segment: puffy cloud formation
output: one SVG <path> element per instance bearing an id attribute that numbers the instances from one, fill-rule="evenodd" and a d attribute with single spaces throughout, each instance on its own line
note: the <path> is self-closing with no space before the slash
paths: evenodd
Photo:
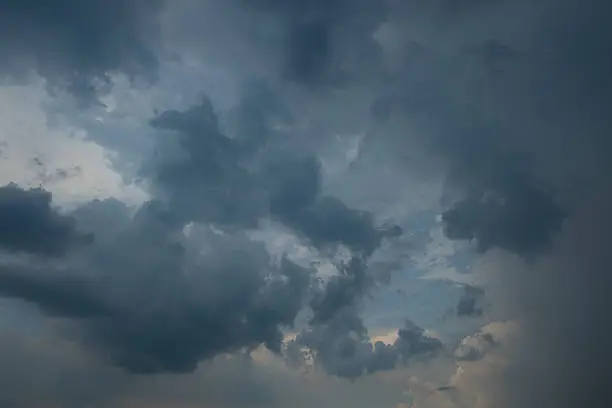
<path id="1" fill-rule="evenodd" d="M 80 233 L 76 229 L 76 221 L 69 216 L 60 214 L 52 205 L 52 194 L 42 189 L 34 189 L 24 190 L 13 183 L 0 188 L 0 245 L 4 250 L 49 255 L 61 255 L 74 244 L 91 242 L 92 236 Z"/>
<path id="2" fill-rule="evenodd" d="M 283 336 L 279 328 L 291 325 L 301 306 L 301 300 L 309 283 L 309 272 L 285 259 L 277 267 L 273 266 L 263 246 L 241 236 L 221 237 L 204 241 L 209 248 L 202 253 L 200 248 L 188 248 L 176 226 L 168 222 L 167 214 L 155 201 L 147 204 L 126 224 L 120 223 L 86 250 L 78 251 L 58 265 L 32 265 L 32 261 L 3 264 L 0 280 L 3 294 L 32 302 L 51 315 L 79 320 L 88 343 L 99 349 L 115 363 L 133 372 L 192 371 L 200 360 L 210 358 L 220 353 L 255 347 L 262 343 L 279 352 Z M 83 211 L 115 211 L 113 204 L 98 203 Z"/>
<path id="3" fill-rule="evenodd" d="M 417 39 L 428 56 L 416 59 L 411 75 L 396 75 L 396 95 L 392 95 L 388 125 L 415 129 L 413 135 L 388 138 L 396 149 L 408 149 L 419 136 L 442 161 L 448 172 L 448 187 L 443 218 L 449 239 L 473 241 L 488 261 L 482 273 L 495 292 L 486 292 L 505 312 L 520 321 L 523 329 L 508 354 L 508 364 L 481 384 L 481 406 L 566 407 L 578 405 L 607 406 L 611 398 L 603 385 L 609 378 L 604 367 L 610 359 L 610 350 L 597 339 L 608 337 L 609 325 L 596 317 L 607 307 L 611 280 L 608 273 L 609 255 L 606 234 L 611 222 L 604 208 L 610 205 L 610 144 L 607 135 L 612 125 L 604 107 L 610 103 L 610 54 L 609 29 L 602 16 L 610 12 L 609 4 L 596 0 L 581 4 L 544 2 L 536 5 L 525 2 L 472 2 L 457 4 L 458 9 L 449 15 L 446 2 L 433 2 L 404 19 L 404 26 L 426 20 L 435 26 L 436 36 L 404 28 L 405 43 Z M 475 46 L 493 41 L 514 51 L 501 61 L 492 47 L 483 47 L 474 55 Z M 503 70 L 490 70 L 482 61 L 497 59 Z M 521 33 L 515 29 L 520 20 Z"/>
<path id="4" fill-rule="evenodd" d="M 429 210 L 440 212 L 447 239 L 473 244 L 475 259 L 487 259 L 483 287 L 494 304 L 490 312 L 508 315 L 521 323 L 521 331 L 504 351 L 504 364 L 495 364 L 495 375 L 478 374 L 476 399 L 449 401 L 455 405 L 511 407 L 610 406 L 607 346 L 609 324 L 601 312 L 609 307 L 609 208 L 611 204 L 610 77 L 609 4 L 603 0 L 563 1 L 381 1 L 366 0 L 221 2 L 185 0 L 166 5 L 164 13 L 156 2 L 0 2 L 1 68 L 13 81 L 22 71 L 35 70 L 54 88 L 67 88 L 87 98 L 106 90 L 113 73 L 132 75 L 155 72 L 161 62 L 160 43 L 175 48 L 181 57 L 172 63 L 203 67 L 208 63 L 224 66 L 237 82 L 253 74 L 266 78 L 243 93 L 229 116 L 207 96 L 191 106 L 173 95 L 149 124 L 156 151 L 141 167 L 141 181 L 152 197 L 135 212 L 115 201 L 92 202 L 69 213 L 53 209 L 48 193 L 6 185 L 0 192 L 1 295 L 30 303 L 66 324 L 66 333 L 130 373 L 188 372 L 224 354 L 251 351 L 261 345 L 292 358 L 309 348 L 315 365 L 334 375 L 351 378 L 396 367 L 398 359 L 434 355 L 441 345 L 413 326 L 402 329 L 395 344 L 371 343 L 360 311 L 376 283 L 368 266 L 386 240 L 402 234 L 402 227 L 385 227 L 369 203 L 384 201 L 377 192 L 404 188 L 399 172 L 429 180 L 445 179 L 443 198 Z M 336 266 L 333 276 L 319 277 L 314 269 L 284 256 L 276 259 L 250 235 L 264 220 L 275 223 Z M 346 174 L 383 174 L 375 189 L 368 177 L 350 187 L 341 180 L 331 184 L 323 153 L 338 134 L 365 133 L 352 160 L 342 158 Z M 486 360 L 487 335 L 464 341 L 456 355 L 465 371 Z M 466 291 L 455 314 L 479 315 L 479 303 Z M 298 333 L 291 347 L 284 351 L 283 336 L 289 328 Z M 463 387 L 450 381 L 435 393 L 453 393 Z M 105 112 L 100 120 L 104 127 L 117 118 Z M 348 198 L 369 195 L 368 206 Z M 85 233 L 95 233 L 95 241 L 83 238 Z"/>
<path id="5" fill-rule="evenodd" d="M 184 111 L 165 111 L 151 121 L 152 128 L 161 132 L 159 154 L 142 170 L 159 198 L 145 202 L 132 217 L 127 207 L 116 200 L 92 201 L 63 216 L 51 209 L 50 194 L 41 189 L 25 191 L 16 186 L 4 186 L 6 231 L 2 244 L 5 248 L 43 254 L 64 251 L 76 234 L 74 225 L 96 234 L 96 241 L 87 248 L 76 248 L 54 263 L 32 260 L 5 262 L 0 273 L 0 294 L 34 303 L 43 311 L 54 316 L 75 319 L 86 343 L 110 358 L 112 362 L 134 373 L 194 371 L 199 362 L 221 354 L 254 349 L 262 344 L 278 354 L 282 351 L 283 330 L 290 328 L 315 288 L 314 272 L 284 257 L 275 264 L 262 243 L 251 240 L 246 233 L 265 217 L 275 217 L 320 250 L 344 244 L 354 252 L 348 272 L 322 286 L 310 305 L 315 315 L 312 326 L 346 319 L 340 312 L 344 307 L 355 308 L 368 289 L 367 259 L 386 236 L 398 235 L 398 228 L 376 227 L 372 213 L 351 209 L 338 199 L 320 195 L 320 169 L 315 156 L 291 159 L 293 152 L 274 148 L 274 131 L 261 128 L 260 143 L 253 145 L 248 139 L 223 135 L 210 100 L 204 99 L 201 104 Z M 275 113 L 254 111 L 248 118 Z M 357 314 L 350 318 L 361 324 Z"/>
<path id="6" fill-rule="evenodd" d="M 316 367 L 320 367 L 329 374 L 349 379 L 354 380 L 366 374 L 392 370 L 411 360 L 420 359 L 430 359 L 436 357 L 442 352 L 443 346 L 439 339 L 429 336 L 419 327 L 410 321 L 406 322 L 405 327 L 398 329 L 396 340 L 391 344 L 387 344 L 382 341 L 371 342 L 366 329 L 360 319 L 350 311 L 345 309 L 342 313 L 338 313 L 331 319 L 323 325 L 317 325 L 298 334 L 296 338 L 287 345 L 289 362 L 293 364 L 303 364 L 306 357 L 310 357 Z"/>

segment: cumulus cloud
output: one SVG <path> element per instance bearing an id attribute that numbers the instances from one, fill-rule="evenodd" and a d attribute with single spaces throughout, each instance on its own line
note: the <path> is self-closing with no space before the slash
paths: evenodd
<path id="1" fill-rule="evenodd" d="M 271 349 L 279 351 L 282 339 L 281 326 L 290 326 L 301 306 L 301 299 L 309 283 L 308 271 L 284 259 L 279 267 L 273 267 L 262 244 L 257 244 L 244 237 L 223 237 L 209 241 L 207 254 L 193 253 L 181 243 L 179 230 L 165 217 L 166 213 L 154 203 L 148 203 L 136 214 L 130 226 L 120 225 L 119 230 L 55 268 L 48 264 L 45 268 L 28 265 L 3 265 L 0 285 L 4 294 L 34 303 L 49 314 L 80 320 L 88 344 L 103 351 L 113 362 L 133 372 L 188 371 L 194 370 L 199 361 L 220 353 L 248 349 L 264 343 Z"/>
<path id="2" fill-rule="evenodd" d="M 36 305 L 47 314 L 69 320 L 67 332 L 130 373 L 189 372 L 222 354 L 253 350 L 260 345 L 295 357 L 309 347 L 316 365 L 331 374 L 351 378 L 396 367 L 399 357 L 429 355 L 442 347 L 416 326 L 403 328 L 394 344 L 372 343 L 360 315 L 363 300 L 377 283 L 369 267 L 380 246 L 404 231 L 381 223 L 377 213 L 346 198 L 360 195 L 324 181 L 327 173 L 319 152 L 336 133 L 365 133 L 348 172 L 390 174 L 401 170 L 430 181 L 445 178 L 444 195 L 430 210 L 440 211 L 446 239 L 473 243 L 475 258 L 487 260 L 483 289 L 497 304 L 490 314 L 503 310 L 523 325 L 494 374 L 469 384 L 479 390 L 469 398 L 458 381 L 435 383 L 433 396 L 453 395 L 447 402 L 455 405 L 544 407 L 581 405 L 608 406 L 606 365 L 610 354 L 601 339 L 607 337 L 608 323 L 597 315 L 609 305 L 608 242 L 610 194 L 609 140 L 610 66 L 607 16 L 610 7 L 601 0 L 552 2 L 358 1 L 312 2 L 178 2 L 165 16 L 181 29 L 168 36 L 180 51 L 226 67 L 242 79 L 249 70 L 269 79 L 245 91 L 228 115 L 210 98 L 160 111 L 150 122 L 156 153 L 141 169 L 142 183 L 152 198 L 135 212 L 114 200 L 93 202 L 67 215 L 56 213 L 43 190 L 13 189 L 6 208 L 12 212 L 33 208 L 12 202 L 39 202 L 28 220 L 39 220 L 26 239 L 8 231 L 0 240 L 6 253 L 0 269 L 0 294 Z M 135 74 L 155 72 L 158 4 L 121 1 L 100 5 L 90 1 L 45 8 L 32 2 L 0 4 L 3 37 L 16 39 L 3 42 L 4 73 L 34 68 L 53 87 L 67 87 L 83 97 L 105 89 L 113 72 Z M 283 257 L 278 263 L 249 234 L 265 219 L 278 223 L 336 266 L 336 275 L 318 280 L 314 270 Z M 501 349 L 485 332 L 463 342 L 454 356 L 465 373 Z M 58 252 L 80 230 L 95 232 L 96 242 L 68 250 L 59 260 L 40 256 Z M 304 308 L 310 313 L 289 350 L 282 347 L 284 331 L 290 329 Z M 473 293 L 465 293 L 455 314 L 478 315 L 481 309 Z M 351 188 L 379 203 L 383 183 L 371 188 L 365 178 Z M 68 216 L 76 218 L 78 229 L 58 227 Z M 19 218 L 1 215 L 7 226 Z M 62 240 L 43 235 L 60 231 Z"/>
<path id="3" fill-rule="evenodd" d="M 608 4 L 597 0 L 582 4 L 544 2 L 536 6 L 525 2 L 462 3 L 456 12 L 444 14 L 440 10 L 449 10 L 445 2 L 434 2 L 403 18 L 404 45 L 416 40 L 427 55 L 405 65 L 412 75 L 395 74 L 396 93 L 389 96 L 389 125 L 414 129 L 412 134 L 390 140 L 397 149 L 410 149 L 414 141 L 424 143 L 432 154 L 441 158 L 449 177 L 443 218 L 448 239 L 471 240 L 489 261 L 482 272 L 496 292 L 493 298 L 510 314 L 525 324 L 504 368 L 481 385 L 481 405 L 535 407 L 588 405 L 605 406 L 610 398 L 601 385 L 609 378 L 600 364 L 608 359 L 609 351 L 594 339 L 607 337 L 608 325 L 595 318 L 605 305 L 611 282 L 604 270 L 609 258 L 604 236 L 609 222 L 606 211 L 601 211 L 609 202 L 610 173 L 609 116 L 601 110 L 610 100 L 610 81 L 604 67 L 610 66 L 607 26 L 599 16 L 609 12 Z M 474 60 L 470 50 L 477 46 L 486 54 L 499 54 L 485 45 L 494 41 L 510 51 L 501 72 Z M 435 26 L 434 33 L 407 25 L 425 21 Z"/>
<path id="4" fill-rule="evenodd" d="M 290 363 L 300 365 L 304 363 L 304 357 L 310 357 L 315 366 L 321 368 L 329 374 L 348 379 L 354 380 L 364 375 L 393 370 L 411 363 L 416 359 L 427 360 L 437 357 L 444 347 L 439 339 L 427 335 L 425 331 L 410 321 L 406 321 L 404 327 L 398 330 L 396 340 L 389 344 L 379 340 L 373 341 L 369 336 L 366 328 L 356 314 L 350 309 L 344 309 L 326 322 L 303 331 L 287 345 L 287 354 Z"/>
<path id="5" fill-rule="evenodd" d="M 49 255 L 63 255 L 69 247 L 74 244 L 90 242 L 94 237 L 77 232 L 75 219 L 61 214 L 52 207 L 52 197 L 50 193 L 42 189 L 31 189 L 25 190 L 13 183 L 0 188 L 0 248 L 11 251 L 19 251 Z"/>
<path id="6" fill-rule="evenodd" d="M 283 330 L 290 328 L 314 290 L 313 270 L 298 265 L 285 257 L 275 263 L 262 243 L 253 241 L 247 234 L 264 217 L 277 218 L 320 250 L 344 245 L 354 253 L 344 278 L 322 286 L 310 305 L 315 315 L 311 322 L 312 326 L 345 318 L 339 313 L 343 307 L 355 308 L 368 289 L 367 259 L 381 244 L 383 238 L 399 235 L 398 228 L 376 227 L 372 214 L 351 209 L 335 197 L 320 197 L 320 173 L 315 156 L 300 160 L 277 160 L 281 152 L 269 145 L 275 141 L 272 126 L 261 128 L 261 146 L 238 136 L 231 138 L 222 133 L 217 116 L 210 101 L 205 98 L 201 104 L 184 111 L 165 111 L 151 121 L 152 130 L 160 132 L 160 151 L 143 171 L 157 199 L 146 201 L 132 217 L 128 207 L 113 199 L 91 202 L 80 206 L 63 218 L 51 209 L 50 194 L 41 189 L 25 191 L 15 186 L 6 187 L 6 232 L 12 229 L 8 221 L 19 222 L 18 214 L 31 208 L 22 218 L 36 228 L 23 239 L 15 233 L 6 236 L 4 247 L 30 253 L 49 251 L 70 240 L 75 224 L 96 234 L 96 242 L 51 264 L 33 259 L 8 261 L 1 267 L 0 290 L 2 294 L 36 304 L 44 313 L 76 321 L 78 334 L 88 346 L 108 357 L 111 362 L 133 373 L 182 372 L 195 370 L 199 362 L 227 353 L 253 350 L 262 344 L 278 354 L 282 351 Z M 256 110 L 236 117 L 237 121 L 251 119 L 257 114 L 264 120 L 274 112 Z M 247 197 L 237 198 L 243 193 L 260 199 L 259 206 Z"/>

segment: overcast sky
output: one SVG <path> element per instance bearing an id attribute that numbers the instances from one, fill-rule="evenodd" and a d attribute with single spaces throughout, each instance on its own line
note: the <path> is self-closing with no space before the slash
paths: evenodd
<path id="1" fill-rule="evenodd" d="M 0 0 L 0 404 L 7 407 L 235 408 L 244 407 L 535 408 L 609 406 L 609 321 L 611 196 L 610 140 L 612 48 L 608 17 L 611 8 L 605 1 L 305 0 Z"/>

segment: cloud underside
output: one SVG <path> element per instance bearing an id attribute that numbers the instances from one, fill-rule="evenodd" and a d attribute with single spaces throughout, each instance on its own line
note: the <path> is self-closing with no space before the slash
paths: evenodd
<path id="1" fill-rule="evenodd" d="M 89 202 L 65 214 L 53 206 L 50 193 L 40 188 L 26 190 L 11 184 L 0 189 L 0 220 L 6 232 L 0 242 L 8 257 L 0 272 L 0 294 L 34 303 L 48 315 L 76 320 L 85 343 L 130 373 L 192 372 L 200 362 L 222 354 L 253 350 L 263 345 L 275 353 L 284 352 L 283 331 L 292 328 L 299 313 L 308 306 L 313 315 L 302 337 L 321 329 L 328 334 L 309 346 L 328 373 L 355 378 L 368 371 L 389 370 L 412 355 L 437 352 L 442 346 L 415 327 L 394 346 L 370 345 L 368 335 L 357 312 L 362 298 L 375 283 L 366 263 L 384 239 L 393 239 L 403 232 L 396 226 L 377 225 L 372 213 L 353 209 L 334 197 L 321 192 L 321 171 L 317 156 L 304 154 L 278 141 L 283 139 L 266 122 L 276 111 L 261 108 L 259 97 L 273 98 L 258 82 L 248 89 L 235 119 L 242 124 L 242 131 L 231 138 L 221 132 L 216 112 L 208 99 L 184 111 L 166 111 L 151 120 L 151 129 L 158 133 L 159 153 L 141 168 L 156 198 L 144 203 L 132 217 L 125 205 L 114 199 Z M 263 218 L 271 218 L 291 229 L 307 244 L 321 251 L 334 251 L 341 245 L 351 250 L 350 261 L 338 261 L 338 274 L 325 283 L 317 281 L 314 269 L 300 266 L 285 256 L 275 263 L 262 243 L 254 241 L 247 235 Z M 352 364 L 350 372 L 332 366 Z M 340 360 L 334 350 L 343 343 Z M 254 123 L 259 133 L 252 133 Z M 422 347 L 419 342 L 432 343 Z"/>
<path id="2" fill-rule="evenodd" d="M 602 0 L 541 2 L 376 1 L 363 0 L 245 1 L 164 4 L 137 0 L 36 2 L 0 1 L 0 74 L 11 83 L 27 79 L 21 74 L 32 70 L 45 79 L 50 91 L 68 91 L 89 102 L 113 91 L 113 74 L 147 79 L 152 87 L 169 47 L 193 59 L 206 60 L 209 51 L 233 73 L 256 67 L 267 78 L 245 81 L 229 115 L 206 96 L 188 107 L 160 110 L 146 126 L 155 150 L 140 166 L 138 176 L 151 198 L 134 211 L 116 199 L 89 202 L 69 211 L 55 207 L 50 192 L 11 184 L 0 188 L 0 295 L 35 305 L 50 321 L 66 323 L 65 335 L 99 357 L 106 357 L 123 375 L 190 372 L 223 356 L 266 348 L 301 370 L 310 364 L 334 376 L 352 379 L 416 364 L 462 361 L 466 371 L 500 351 L 494 338 L 481 333 L 459 345 L 450 358 L 442 343 L 408 321 L 393 344 L 373 343 L 360 316 L 364 302 L 381 282 L 370 266 L 381 247 L 411 233 L 346 198 L 347 185 L 328 183 L 322 153 L 342 129 L 367 128 L 347 174 L 390 171 L 445 179 L 438 209 L 446 240 L 466 243 L 473 251 L 475 275 L 482 277 L 483 290 L 468 285 L 451 318 L 461 321 L 507 317 L 520 322 L 521 331 L 505 350 L 501 372 L 478 385 L 467 378 L 435 392 L 460 392 L 463 387 L 478 387 L 479 400 L 452 399 L 451 405 L 522 407 L 608 406 L 606 364 L 611 356 L 605 344 L 609 325 L 605 317 L 612 282 L 607 273 L 610 194 L 610 78 L 609 5 Z M 321 280 L 316 268 L 282 256 L 277 259 L 251 234 L 266 221 L 292 233 L 299 242 L 334 265 L 334 275 Z M 375 195 L 380 187 L 359 183 L 360 195 Z M 215 10 L 214 19 L 202 14 L 208 24 L 192 24 L 202 10 Z M 286 343 L 287 331 L 298 334 Z"/>

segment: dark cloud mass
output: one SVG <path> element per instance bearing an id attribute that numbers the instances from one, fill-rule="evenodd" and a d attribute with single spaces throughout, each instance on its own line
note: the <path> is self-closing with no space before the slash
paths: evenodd
<path id="1" fill-rule="evenodd" d="M 189 109 L 165 110 L 149 122 L 157 149 L 139 174 L 152 197 L 133 214 L 117 200 L 95 201 L 65 215 L 53 209 L 49 193 L 12 186 L 0 187 L 0 295 L 32 302 L 46 313 L 74 321 L 80 339 L 119 366 L 133 373 L 185 372 L 220 354 L 253 349 L 262 344 L 299 366 L 306 356 L 327 373 L 351 379 L 438 354 L 443 345 L 409 322 L 392 345 L 372 344 L 360 313 L 363 301 L 377 283 L 368 265 L 386 240 L 402 234 L 402 228 L 382 226 L 374 213 L 347 200 L 340 182 L 327 186 L 327 169 L 318 149 L 340 134 L 367 133 L 347 171 L 393 167 L 412 175 L 445 180 L 440 206 L 446 239 L 473 242 L 474 270 L 482 266 L 487 299 L 497 303 L 482 318 L 504 315 L 518 322 L 515 343 L 503 349 L 510 359 L 502 375 L 479 385 L 479 406 L 544 408 L 611 407 L 610 380 L 609 311 L 612 286 L 610 241 L 612 194 L 611 90 L 612 54 L 610 3 L 603 0 L 570 1 L 338 0 L 322 1 L 235 0 L 201 8 L 220 13 L 182 28 L 184 43 L 206 43 L 191 56 L 209 62 L 207 50 L 248 72 L 251 67 L 267 80 L 246 82 L 236 106 L 225 114 L 206 96 Z M 111 73 L 144 74 L 154 73 L 160 3 L 139 1 L 0 1 L 0 70 L 12 78 L 29 68 L 38 71 L 54 87 L 68 88 L 84 97 L 108 88 Z M 248 235 L 265 220 L 279 225 L 336 266 L 336 274 L 323 278 L 285 257 L 278 261 Z M 476 363 L 495 342 L 481 333 L 460 344 L 454 359 Z M 482 293 L 468 287 L 455 312 L 463 317 L 483 315 Z M 298 337 L 284 347 L 282 338 L 304 308 L 311 314 L 303 326 L 292 328 Z M 88 239 L 80 231 L 96 233 L 95 243 L 77 246 Z M 393 180 L 385 180 L 384 188 L 404 189 Z M 188 0 L 167 7 L 190 7 Z M 367 194 L 369 178 L 358 186 Z"/>
<path id="2" fill-rule="evenodd" d="M 230 137 L 221 131 L 218 117 L 209 99 L 205 97 L 200 104 L 185 111 L 166 111 L 151 121 L 153 128 L 169 131 L 168 138 L 161 141 L 159 152 L 147 170 L 151 172 L 155 188 L 159 188 L 161 196 L 168 197 L 169 205 L 188 221 L 207 221 L 223 226 L 255 227 L 260 218 L 269 215 L 302 234 L 317 248 L 341 243 L 354 251 L 369 256 L 380 245 L 383 238 L 396 236 L 402 233 L 398 226 L 378 227 L 371 213 L 350 208 L 337 198 L 321 194 L 321 170 L 317 156 L 302 153 L 282 143 L 289 136 L 275 130 L 271 121 L 280 111 L 279 102 L 260 86 L 263 106 L 270 105 L 269 109 L 263 110 L 259 99 L 253 98 L 248 88 L 245 101 L 238 106 L 234 120 L 247 124 L 235 137 Z M 255 143 L 244 135 L 254 131 L 259 140 Z"/>
<path id="3" fill-rule="evenodd" d="M 474 316 L 482 316 L 484 312 L 484 301 L 485 293 L 483 289 L 469 285 L 464 286 L 464 292 L 458 302 L 456 308 L 456 313 L 458 317 L 467 316 L 467 317 Z"/>
<path id="4" fill-rule="evenodd" d="M 283 55 L 283 75 L 285 79 L 304 85 L 330 87 L 334 88 L 346 84 L 346 72 L 350 69 L 343 60 L 346 49 L 354 47 L 371 50 L 371 33 L 385 17 L 385 7 L 383 2 L 371 0 L 312 0 L 300 1 L 264 0 L 254 1 L 242 0 L 245 5 L 255 10 L 270 13 L 281 18 L 283 29 L 282 33 Z M 347 32 L 351 32 L 351 38 L 347 41 L 341 36 Z M 367 63 L 366 59 L 360 62 Z"/>
<path id="5" fill-rule="evenodd" d="M 107 304 L 96 291 L 96 287 L 90 282 L 84 279 L 67 277 L 54 278 L 47 275 L 48 271 L 38 270 L 36 275 L 30 271 L 10 269 L 0 272 L 0 292 L 2 296 L 21 299 L 35 304 L 51 316 L 68 316 L 80 318 L 108 316 L 114 312 L 111 305 Z"/>
<path id="6" fill-rule="evenodd" d="M 419 77 L 419 62 L 400 64 L 402 71 L 412 75 L 393 74 L 394 93 L 387 97 L 387 105 L 374 110 L 386 126 L 404 127 L 401 138 L 380 136 L 398 151 L 412 149 L 417 141 L 442 160 L 447 171 L 448 188 L 443 219 L 448 239 L 473 240 L 486 261 L 486 274 L 490 284 L 498 289 L 493 299 L 521 324 L 510 362 L 501 377 L 478 388 L 483 406 L 510 407 L 569 407 L 579 405 L 602 407 L 610 405 L 610 394 L 604 385 L 611 382 L 608 367 L 612 356 L 604 339 L 610 337 L 610 325 L 600 312 L 609 309 L 610 275 L 609 215 L 611 175 L 610 114 L 610 26 L 605 21 L 610 11 L 610 3 L 597 0 L 582 2 L 454 2 L 460 10 L 441 16 L 436 7 L 447 2 L 432 2 L 410 15 L 397 16 L 396 28 L 404 35 L 406 45 L 413 39 L 423 45 L 425 56 L 419 60 L 428 74 Z M 434 37 L 401 28 L 419 22 L 434 28 Z M 459 357 L 468 360 L 479 359 L 479 353 L 467 347 Z M 419 84 L 428 97 L 413 92 Z M 472 51 L 479 49 L 477 59 Z"/>
<path id="7" fill-rule="evenodd" d="M 144 373 L 171 371 L 193 371 L 200 361 L 221 353 L 253 348 L 263 343 L 272 350 L 279 351 L 282 338 L 281 327 L 290 327 L 301 307 L 310 279 L 310 272 L 285 259 L 276 267 L 272 264 L 263 246 L 241 236 L 218 237 L 209 232 L 211 238 L 197 243 L 206 245 L 206 254 L 199 253 L 201 248 L 191 248 L 182 239 L 177 224 L 165 220 L 162 204 L 150 203 L 141 208 L 129 226 L 120 229 L 68 261 L 62 268 L 27 269 L 27 264 L 20 268 L 4 266 L 0 275 L 0 291 L 3 295 L 20 298 L 38 305 L 42 310 L 55 316 L 78 319 L 89 345 L 97 348 L 113 362 L 131 372 Z M 101 208 L 114 205 L 111 201 L 107 204 L 95 204 Z"/>
<path id="8" fill-rule="evenodd" d="M 290 328 L 315 288 L 313 271 L 299 266 L 285 257 L 279 263 L 271 259 L 263 244 L 251 240 L 245 233 L 265 217 L 275 218 L 294 230 L 315 248 L 332 250 L 340 244 L 349 248 L 356 254 L 339 279 L 317 289 L 322 300 L 312 300 L 311 306 L 317 317 L 310 322 L 313 326 L 343 319 L 339 314 L 343 308 L 355 308 L 369 287 L 366 260 L 386 236 L 397 236 L 401 231 L 397 228 L 377 228 L 372 214 L 348 208 L 339 198 L 321 196 L 320 167 L 314 155 L 302 158 L 288 146 L 277 148 L 279 136 L 266 120 L 277 112 L 277 104 L 260 104 L 250 87 L 234 112 L 234 119 L 241 123 L 233 137 L 224 135 L 210 99 L 204 97 L 199 104 L 184 111 L 164 111 L 150 122 L 159 139 L 159 150 L 142 171 L 157 199 L 145 202 L 132 217 L 127 208 L 115 200 L 93 201 L 73 211 L 70 218 L 57 215 L 50 208 L 50 195 L 40 190 L 25 191 L 10 186 L 18 202 L 4 211 L 15 220 L 20 211 L 40 208 L 41 215 L 22 219 L 37 228 L 29 239 L 49 240 L 47 252 L 69 238 L 75 223 L 96 233 L 96 244 L 66 256 L 60 266 L 41 268 L 7 264 L 0 275 L 0 294 L 31 302 L 48 314 L 76 320 L 81 338 L 115 364 L 133 373 L 184 372 L 195 370 L 199 362 L 222 354 L 254 349 L 262 344 L 275 353 L 282 352 L 283 330 Z M 21 246 L 32 251 L 40 249 L 13 234 L 5 237 L 5 246 Z M 254 141 L 245 136 L 251 124 L 262 139 Z M 270 94 L 260 89 L 261 102 L 272 102 Z M 24 207 L 27 201 L 29 193 L 35 205 Z"/>
<path id="9" fill-rule="evenodd" d="M 164 3 L 158 0 L 111 0 L 107 1 L 89 0 L 64 0 L 49 2 L 42 0 L 2 0 L 0 4 L 1 72 L 14 78 L 32 69 L 46 78 L 51 89 L 65 88 L 85 99 L 95 97 L 96 93 L 105 90 L 111 83 L 110 74 L 123 73 L 129 76 L 140 75 L 150 78 L 155 75 L 157 61 L 156 52 L 159 13 Z"/>
<path id="10" fill-rule="evenodd" d="M 306 348 L 306 354 L 311 355 L 315 365 L 320 367 L 329 374 L 353 380 L 365 374 L 391 370 L 415 358 L 430 358 L 439 355 L 443 347 L 439 340 L 426 335 L 423 330 L 410 321 L 406 322 L 405 327 L 399 329 L 397 339 L 393 344 L 389 345 L 381 341 L 372 342 L 361 320 L 355 313 L 354 309 L 344 308 L 323 324 L 315 326 L 302 332 L 291 342 L 287 345 L 289 362 L 294 364 L 302 362 L 305 356 L 301 349 Z"/>
<path id="11" fill-rule="evenodd" d="M 42 189 L 31 189 L 25 190 L 14 184 L 10 184 L 0 188 L 0 248 L 10 251 L 25 252 L 47 255 L 62 255 L 73 245 L 90 243 L 94 236 L 78 232 L 75 221 L 72 217 L 60 214 L 52 205 L 52 194 Z"/>
<path id="12" fill-rule="evenodd" d="M 476 171 L 469 169 L 472 173 L 467 181 L 468 191 L 466 198 L 454 203 L 443 215 L 446 235 L 451 239 L 474 240 L 479 251 L 484 251 L 495 247 L 518 253 L 525 256 L 531 256 L 546 250 L 552 242 L 552 237 L 560 231 L 567 212 L 555 200 L 551 193 L 543 186 L 538 185 L 531 175 L 510 160 L 485 152 L 490 156 L 485 159 L 475 158 L 471 165 L 476 167 Z M 478 166 L 484 162 L 482 169 Z"/>
<path id="13" fill-rule="evenodd" d="M 296 231 L 310 244 L 319 249 L 327 249 L 339 245 L 347 247 L 355 254 L 348 264 L 339 267 L 340 275 L 331 279 L 312 300 L 310 305 L 314 313 L 311 325 L 323 324 L 332 319 L 345 308 L 354 308 L 371 285 L 367 273 L 367 258 L 381 245 L 383 238 L 401 235 L 401 229 L 397 226 L 377 227 L 372 213 L 349 208 L 338 198 L 321 195 L 321 167 L 316 157 L 296 151 L 282 141 L 289 136 L 275 131 L 270 120 L 279 115 L 291 118 L 261 82 L 256 89 L 249 88 L 234 113 L 233 119 L 248 126 L 238 128 L 235 137 L 229 137 L 221 132 L 218 118 L 209 100 L 205 98 L 201 105 L 183 112 L 171 111 L 163 113 L 152 121 L 153 127 L 171 131 L 183 151 L 167 161 L 158 155 L 152 167 L 155 182 L 169 198 L 170 208 L 188 220 L 211 222 L 222 228 L 253 228 L 261 217 L 270 216 Z M 301 307 L 297 305 L 290 308 L 295 316 Z M 253 135 L 246 136 L 250 130 L 260 139 L 252 141 Z"/>

